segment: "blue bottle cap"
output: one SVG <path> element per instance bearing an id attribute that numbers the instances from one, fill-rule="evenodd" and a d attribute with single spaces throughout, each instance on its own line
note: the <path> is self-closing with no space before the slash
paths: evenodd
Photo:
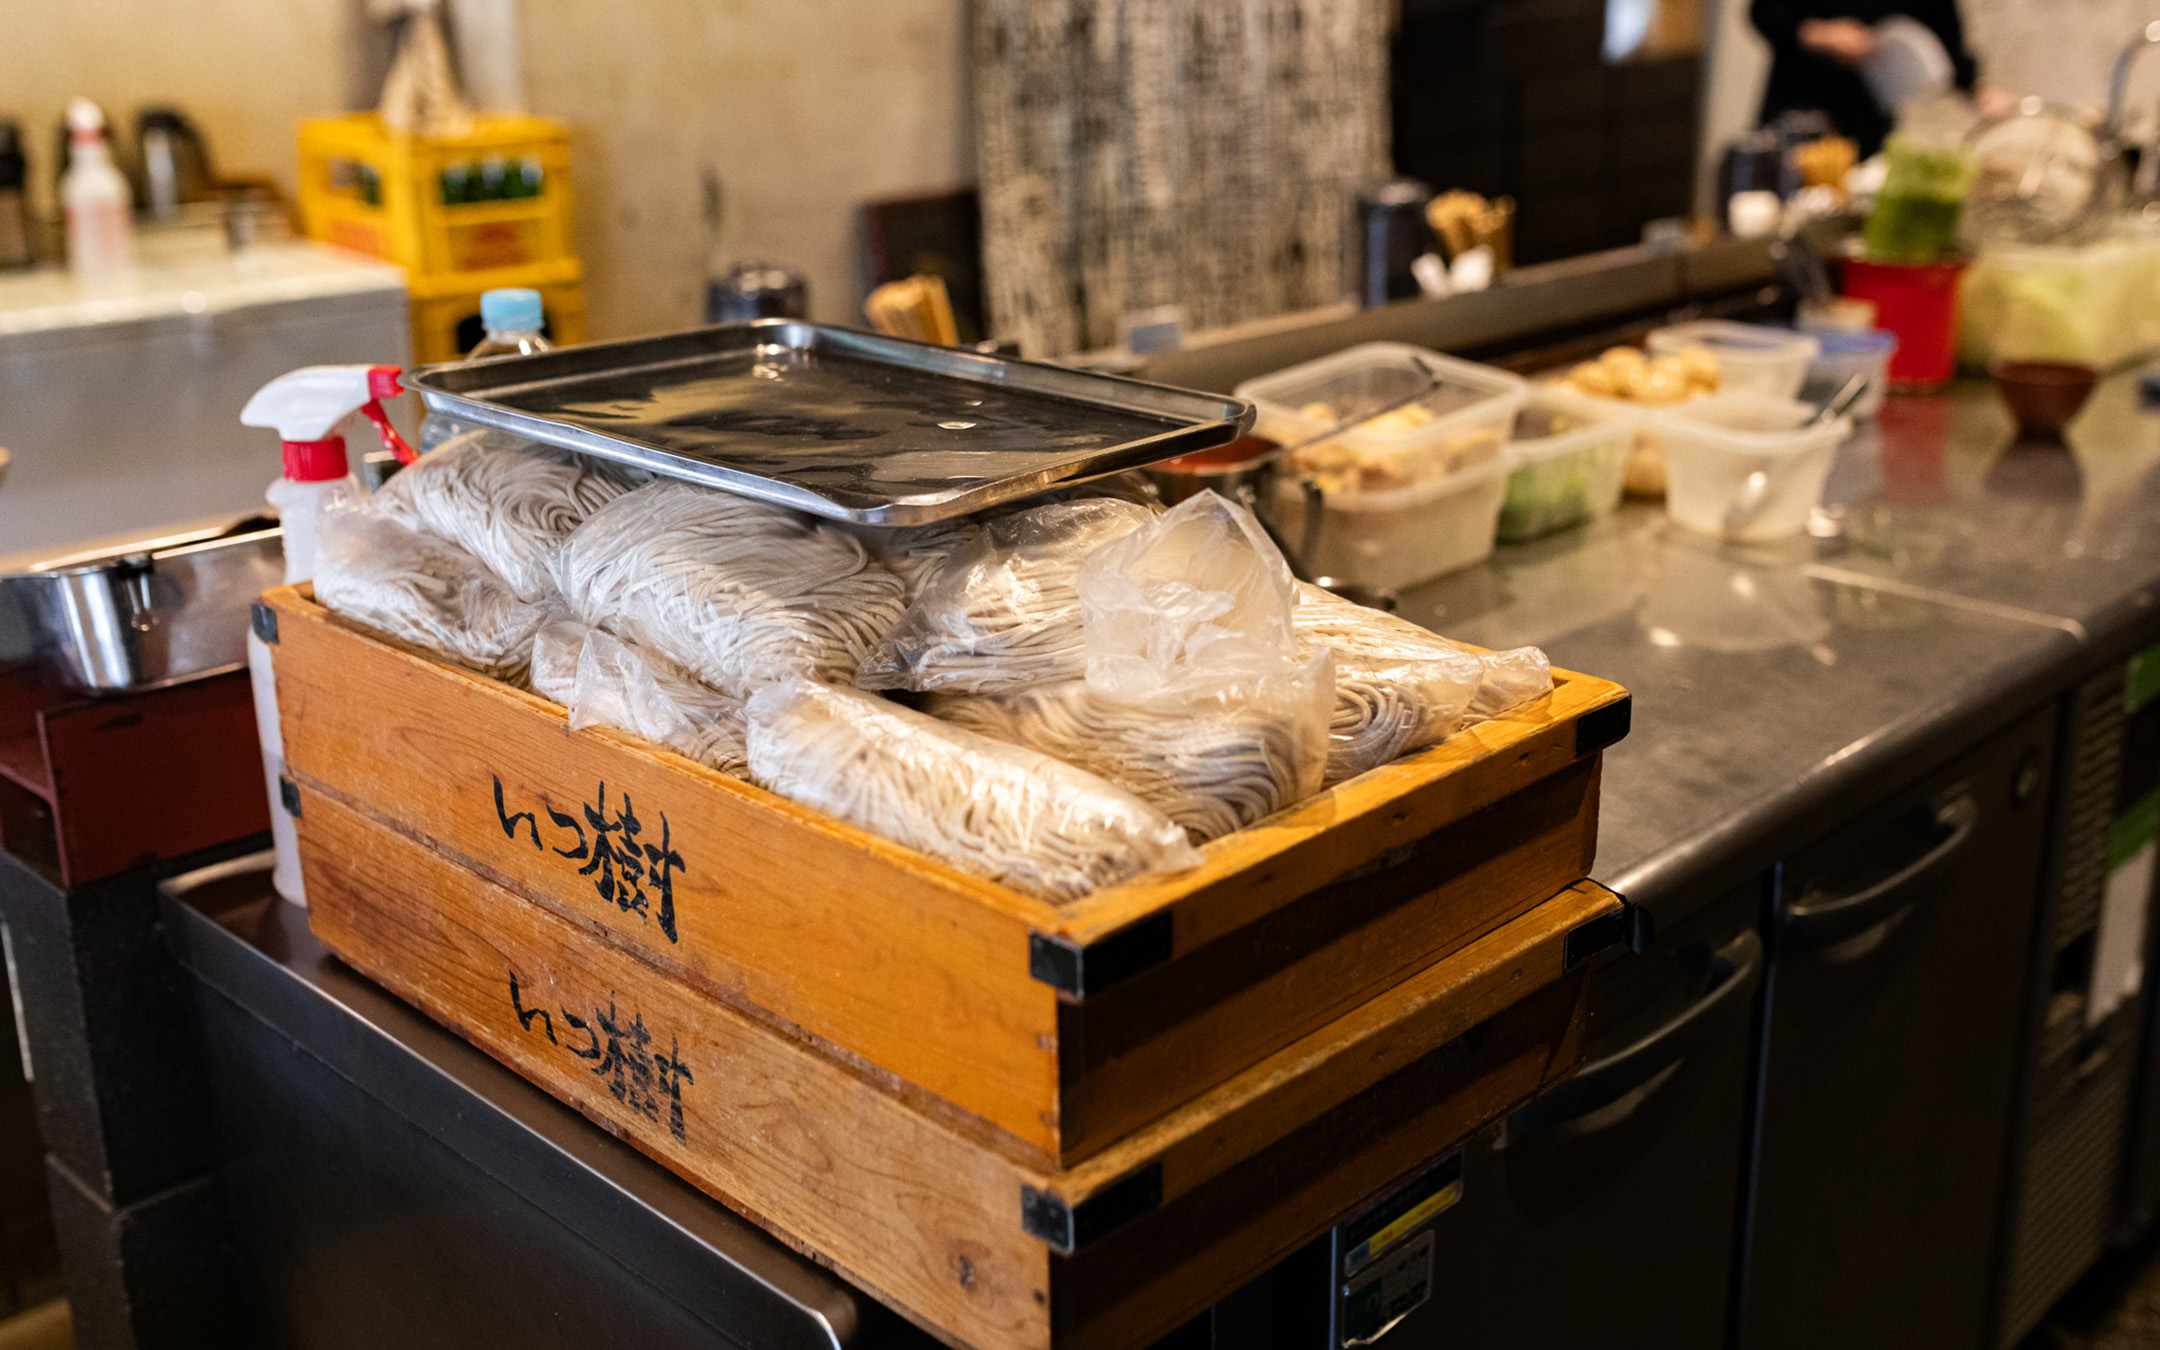
<path id="1" fill-rule="evenodd" d="M 499 288 L 486 291 L 481 295 L 480 312 L 484 328 L 489 331 L 514 332 L 537 330 L 543 325 L 542 299 L 538 291 L 525 288 Z"/>

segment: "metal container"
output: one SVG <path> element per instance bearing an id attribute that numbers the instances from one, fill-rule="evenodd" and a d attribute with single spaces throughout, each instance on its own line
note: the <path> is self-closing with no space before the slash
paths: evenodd
<path id="1" fill-rule="evenodd" d="M 275 521 L 254 517 L 210 528 L 157 534 L 56 557 L 0 560 L 0 604 L 15 610 L 33 653 L 59 684 L 95 694 L 132 692 L 235 669 L 244 664 L 251 601 L 283 578 L 282 534 Z"/>
<path id="2" fill-rule="evenodd" d="M 867 525 L 905 526 L 955 517 L 1058 487 L 1222 445 L 1249 427 L 1253 408 L 1243 400 L 897 338 L 786 320 L 762 320 L 464 364 L 428 366 L 404 378 L 434 412 L 817 515 Z"/>

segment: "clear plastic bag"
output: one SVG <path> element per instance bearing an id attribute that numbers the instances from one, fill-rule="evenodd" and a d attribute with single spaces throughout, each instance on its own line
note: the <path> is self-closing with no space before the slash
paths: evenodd
<path id="1" fill-rule="evenodd" d="M 333 611 L 501 680 L 523 684 L 532 654 L 535 634 L 549 614 L 544 606 L 522 601 L 502 579 L 470 552 L 390 518 L 362 497 L 328 502 L 318 515 L 317 598 Z"/>
<path id="2" fill-rule="evenodd" d="M 587 634 L 592 631 L 587 625 L 558 613 L 543 623 L 535 635 L 529 673 L 530 688 L 537 694 L 567 708 L 573 702 L 579 660 L 582 654 Z"/>
<path id="3" fill-rule="evenodd" d="M 1242 828 L 1319 790 L 1330 753 L 1329 727 L 1334 684 L 1329 653 L 1322 649 L 1306 666 L 1257 680 L 1227 683 L 1204 693 L 1177 692 L 1132 700 L 1110 698 L 1083 679 L 1009 695 L 933 697 L 928 709 L 941 718 L 1083 768 L 1133 793 L 1205 842 Z"/>
<path id="4" fill-rule="evenodd" d="M 1414 750 L 1439 743 L 1466 724 L 1499 716 L 1551 690 L 1550 667 L 1536 647 L 1484 654 L 1466 649 L 1403 619 L 1347 601 L 1315 586 L 1300 584 L 1293 624 L 1300 653 L 1334 652 L 1335 693 L 1328 747 L 1326 781 L 1340 782 Z"/>
<path id="5" fill-rule="evenodd" d="M 661 481 L 618 496 L 589 515 L 557 553 L 555 573 L 563 598 L 577 618 L 676 660 L 698 678 L 727 694 L 744 698 L 765 684 L 801 675 L 834 683 L 852 680 L 858 664 L 898 622 L 903 608 L 903 582 L 848 532 L 777 507 L 678 481 Z"/>
<path id="6" fill-rule="evenodd" d="M 624 477 L 586 465 L 561 452 L 551 452 L 506 432 L 478 428 L 455 436 L 392 477 L 374 497 L 379 509 L 396 521 L 459 545 L 478 557 L 501 577 L 521 600 L 537 603 L 554 592 L 551 562 L 566 537 L 592 510 L 628 490 Z"/>
<path id="7" fill-rule="evenodd" d="M 963 870 L 1054 901 L 1067 900 L 1139 875 L 1194 866 L 1201 858 L 1179 826 L 1132 795 L 1079 768 L 948 724 L 861 691 L 796 680 L 763 688 L 747 705 L 748 754 L 754 782 L 890 840 L 941 858 Z"/>
<path id="8" fill-rule="evenodd" d="M 1099 694 L 1129 701 L 1182 690 L 1203 694 L 1227 681 L 1274 679 L 1294 662 L 1290 616 L 1296 599 L 1288 565 L 1248 510 L 1205 490 L 1138 529 L 1092 552 L 1075 582 L 1083 613 L 1086 678 Z"/>
<path id="9" fill-rule="evenodd" d="M 533 689 L 567 707 L 571 729 L 598 725 L 629 732 L 670 748 L 696 762 L 740 778 L 748 777 L 742 702 L 698 681 L 670 660 L 572 619 L 558 617 L 544 625 L 535 638 L 532 672 Z"/>
<path id="10" fill-rule="evenodd" d="M 973 540 L 955 552 L 862 666 L 856 682 L 863 688 L 984 693 L 1018 691 L 1079 676 L 1084 668 L 1082 617 L 1075 581 L 1086 561 L 1106 544 L 1137 531 L 1155 518 L 1147 507 L 1117 498 L 1090 497 L 1036 506 L 988 519 Z"/>

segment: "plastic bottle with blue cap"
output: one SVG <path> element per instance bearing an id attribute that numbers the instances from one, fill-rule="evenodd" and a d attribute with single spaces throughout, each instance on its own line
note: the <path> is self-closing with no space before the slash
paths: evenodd
<path id="1" fill-rule="evenodd" d="M 486 335 L 466 357 L 467 362 L 512 355 L 527 355 L 553 350 L 553 344 L 544 336 L 545 314 L 540 292 L 527 288 L 494 288 L 481 294 L 480 315 Z M 431 414 L 422 422 L 422 449 L 430 450 L 470 427 L 465 423 L 443 414 Z"/>

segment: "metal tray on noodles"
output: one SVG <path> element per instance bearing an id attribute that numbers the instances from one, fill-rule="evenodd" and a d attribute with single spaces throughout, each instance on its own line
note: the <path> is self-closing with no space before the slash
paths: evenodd
<path id="1" fill-rule="evenodd" d="M 435 412 L 841 521 L 900 527 L 950 518 L 1056 487 L 1227 443 L 1250 426 L 1252 405 L 1233 398 L 791 320 L 763 320 L 472 363 L 421 368 L 405 381 Z"/>

